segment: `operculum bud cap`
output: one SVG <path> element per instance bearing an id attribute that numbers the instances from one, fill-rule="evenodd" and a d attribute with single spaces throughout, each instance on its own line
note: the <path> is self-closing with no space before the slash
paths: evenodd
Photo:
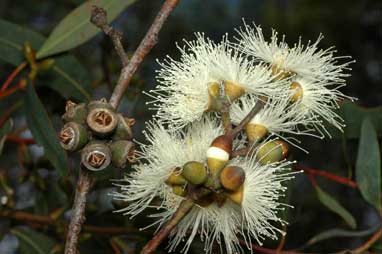
<path id="1" fill-rule="evenodd" d="M 245 180 L 245 174 L 244 170 L 240 167 L 234 166 L 228 166 L 230 167 L 225 167 L 221 172 L 220 177 L 220 181 L 223 187 L 228 190 L 231 191 L 237 191 L 243 184 Z"/>
<path id="2" fill-rule="evenodd" d="M 218 137 L 211 143 L 211 145 L 207 151 L 207 164 L 212 173 L 214 173 L 220 171 L 227 163 L 229 159 L 232 152 L 232 138 L 226 135 L 222 135 Z"/>
<path id="3" fill-rule="evenodd" d="M 284 159 L 288 156 L 288 146 L 286 142 L 279 140 L 274 140 L 266 143 L 261 146 L 258 150 L 256 155 L 256 159 L 263 165 L 280 161 Z"/>
<path id="4" fill-rule="evenodd" d="M 195 161 L 190 161 L 183 165 L 183 168 L 181 174 L 186 180 L 192 184 L 196 185 L 200 185 L 204 183 L 207 180 L 208 174 L 207 170 L 203 163 L 202 163 Z"/>
<path id="5" fill-rule="evenodd" d="M 251 122 L 250 122 L 245 126 L 245 130 L 249 141 L 253 143 L 254 142 L 256 142 L 264 138 L 267 133 L 268 133 L 268 129 L 263 125 Z"/>

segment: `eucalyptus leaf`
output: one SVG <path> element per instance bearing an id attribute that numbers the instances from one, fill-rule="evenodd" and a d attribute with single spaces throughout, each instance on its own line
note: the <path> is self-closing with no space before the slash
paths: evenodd
<path id="1" fill-rule="evenodd" d="M 333 238 L 337 238 L 344 237 L 348 238 L 353 237 L 364 237 L 369 235 L 375 232 L 381 225 L 376 224 L 376 225 L 369 229 L 365 230 L 357 231 L 353 231 L 339 228 L 335 228 L 324 231 L 312 237 L 305 245 L 298 249 L 303 249 L 307 247 L 322 241 Z"/>
<path id="2" fill-rule="evenodd" d="M 360 132 L 363 120 L 368 117 L 373 124 L 379 136 L 382 136 L 382 106 L 371 108 L 366 108 L 349 101 L 345 101 L 341 106 L 338 112 L 339 115 L 344 119 L 346 126 L 344 129 L 344 134 L 346 138 L 350 139 L 359 138 L 360 136 Z M 328 125 L 328 128 L 331 135 L 336 138 L 341 138 L 343 135 L 343 133 L 337 129 Z"/>
<path id="3" fill-rule="evenodd" d="M 100 30 L 90 22 L 91 10 L 92 6 L 96 5 L 106 10 L 108 16 L 109 22 L 113 20 L 128 6 L 135 2 L 135 0 L 89 0 L 91 1 L 86 1 L 67 15 L 55 28 L 43 45 L 37 53 L 37 58 L 39 59 L 71 49 L 80 45 L 87 41 L 97 34 Z"/>
<path id="4" fill-rule="evenodd" d="M 337 200 L 332 197 L 326 192 L 322 190 L 319 186 L 315 187 L 317 195 L 317 196 L 321 203 L 323 204 L 329 209 L 335 213 L 342 217 L 347 224 L 353 229 L 355 229 L 357 225 L 356 226 L 356 221 L 349 211 L 347 211 Z"/>
<path id="5" fill-rule="evenodd" d="M 66 175 L 68 169 L 68 165 L 67 161 L 66 154 L 59 143 L 56 133 L 48 116 L 31 83 L 29 82 L 27 86 L 25 98 L 24 107 L 26 117 L 29 129 L 30 129 L 36 141 L 39 145 L 43 146 L 45 154 L 49 160 L 53 165 L 59 172 L 61 176 Z"/>
<path id="6" fill-rule="evenodd" d="M 360 191 L 364 199 L 374 206 L 378 209 L 381 209 L 381 163 L 380 152 L 377 134 L 373 125 L 369 118 L 365 118 L 362 123 L 361 131 L 356 164 L 356 180 L 359 186 Z"/>
<path id="7" fill-rule="evenodd" d="M 85 68 L 80 64 L 76 58 L 70 55 L 64 55 L 54 58 L 55 62 L 52 68 L 47 74 L 52 74 L 48 81 L 43 80 L 38 80 L 37 85 L 41 84 L 49 87 L 55 90 L 61 94 L 66 98 L 73 98 L 79 101 L 90 100 L 89 90 L 90 92 L 90 85 L 89 74 Z M 29 42 L 33 49 L 40 48 L 46 38 L 38 33 L 13 23 L 0 19 L 0 59 L 12 65 L 16 66 L 25 61 L 22 50 L 25 42 Z"/>
<path id="8" fill-rule="evenodd" d="M 11 228 L 10 232 L 18 238 L 20 243 L 19 246 L 19 250 L 20 254 L 49 254 L 53 248 L 56 243 L 53 239 L 41 233 L 29 228 L 22 227 Z"/>

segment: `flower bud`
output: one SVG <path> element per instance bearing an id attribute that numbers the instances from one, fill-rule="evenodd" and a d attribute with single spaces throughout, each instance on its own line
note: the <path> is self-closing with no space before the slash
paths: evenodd
<path id="1" fill-rule="evenodd" d="M 256 142 L 260 140 L 268 133 L 268 129 L 265 126 L 251 122 L 250 122 L 245 126 L 245 130 L 249 141 L 252 143 Z"/>
<path id="2" fill-rule="evenodd" d="M 77 104 L 69 100 L 69 101 L 66 102 L 66 106 L 65 109 L 66 111 L 62 118 L 65 122 L 75 122 L 81 124 L 85 123 L 87 114 L 87 111 L 85 103 L 83 103 Z"/>
<path id="3" fill-rule="evenodd" d="M 237 191 L 233 192 L 227 193 L 227 196 L 230 200 L 239 205 L 241 205 L 243 200 L 244 192 L 244 186 L 242 185 Z"/>
<path id="4" fill-rule="evenodd" d="M 184 164 L 181 174 L 186 180 L 192 184 L 197 185 L 203 184 L 207 179 L 208 173 L 206 167 L 202 163 L 194 161 L 191 161 Z"/>
<path id="5" fill-rule="evenodd" d="M 292 97 L 291 95 L 291 100 L 292 102 L 296 102 L 302 99 L 303 95 L 303 89 L 300 83 L 296 82 L 292 82 L 290 86 L 290 88 L 293 92 Z"/>
<path id="6" fill-rule="evenodd" d="M 174 186 L 172 186 L 172 190 L 174 194 L 182 197 L 185 197 L 187 193 L 184 186 L 176 185 Z"/>
<path id="7" fill-rule="evenodd" d="M 266 143 L 261 146 L 258 150 L 256 155 L 256 159 L 263 165 L 280 161 L 286 158 L 288 154 L 288 146 L 285 141 L 278 140 L 274 140 Z"/>
<path id="8" fill-rule="evenodd" d="M 123 117 L 123 115 L 121 114 L 117 114 L 118 122 L 116 129 L 112 137 L 113 140 L 131 140 L 133 137 L 131 126 L 134 125 L 135 121 L 134 119 L 130 118 Z"/>
<path id="9" fill-rule="evenodd" d="M 245 180 L 245 174 L 244 170 L 240 167 L 234 166 L 228 166 L 230 167 L 225 167 L 222 171 L 220 175 L 220 181 L 223 187 L 228 190 L 231 191 L 237 191 L 243 184 Z"/>
<path id="10" fill-rule="evenodd" d="M 232 138 L 225 135 L 220 135 L 222 136 L 217 137 L 211 144 L 210 148 L 207 151 L 207 164 L 212 174 L 214 174 L 224 168 L 228 161 L 232 151 Z"/>
<path id="11" fill-rule="evenodd" d="M 97 135 L 103 137 L 111 133 L 116 129 L 118 122 L 117 114 L 115 112 L 108 103 L 101 101 L 95 101 L 88 104 L 89 112 L 87 116 L 86 121 L 90 129 Z"/>
<path id="12" fill-rule="evenodd" d="M 63 127 L 59 134 L 59 138 L 61 146 L 66 150 L 69 151 L 75 151 L 80 149 L 87 144 L 87 143 L 89 139 L 89 134 L 87 130 L 84 126 L 79 124 L 75 122 L 67 122 Z"/>
<path id="13" fill-rule="evenodd" d="M 112 164 L 116 167 L 121 168 L 125 168 L 128 161 L 132 161 L 134 157 L 134 143 L 130 141 L 126 140 L 119 140 L 111 143 L 109 146 L 111 152 L 112 158 Z"/>
<path id="14" fill-rule="evenodd" d="M 81 153 L 81 161 L 82 165 L 86 167 L 88 170 L 95 171 L 99 171 L 104 169 L 111 164 L 111 153 L 109 147 L 107 146 L 102 142 L 93 142 L 85 146 Z"/>
<path id="15" fill-rule="evenodd" d="M 172 172 L 170 176 L 169 176 L 165 182 L 166 184 L 171 186 L 174 185 L 185 185 L 187 183 L 186 179 L 182 176 L 178 170 L 177 170 L 173 172 Z"/>
<path id="16" fill-rule="evenodd" d="M 208 110 L 213 111 L 219 111 L 223 105 L 220 96 L 224 96 L 230 101 L 228 102 L 232 102 L 243 95 L 245 93 L 245 89 L 236 83 L 231 81 L 223 81 L 223 86 L 224 90 L 223 94 L 221 94 L 220 87 L 219 83 L 215 82 L 212 82 L 208 84 L 209 101 L 208 106 Z"/>

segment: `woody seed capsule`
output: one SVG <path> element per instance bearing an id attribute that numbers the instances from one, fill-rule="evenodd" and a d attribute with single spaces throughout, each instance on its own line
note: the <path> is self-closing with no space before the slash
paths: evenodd
<path id="1" fill-rule="evenodd" d="M 109 147 L 104 144 L 103 142 L 99 142 L 95 141 L 85 146 L 81 153 L 81 162 L 83 166 L 92 171 L 99 171 L 104 169 L 111 164 L 111 153 Z"/>
<path id="2" fill-rule="evenodd" d="M 89 135 L 88 132 L 84 126 L 79 124 L 75 122 L 67 122 L 63 127 L 59 134 L 59 138 L 61 146 L 66 150 L 69 151 L 75 151 L 81 149 L 87 143 L 89 139 Z"/>

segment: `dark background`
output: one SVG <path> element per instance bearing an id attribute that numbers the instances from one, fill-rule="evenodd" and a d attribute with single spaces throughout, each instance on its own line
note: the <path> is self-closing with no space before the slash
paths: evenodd
<path id="1" fill-rule="evenodd" d="M 316 40 L 321 32 L 325 37 L 320 44 L 323 49 L 335 45 L 339 55 L 350 55 L 357 61 L 352 66 L 352 74 L 342 91 L 346 94 L 358 98 L 358 104 L 368 107 L 374 107 L 382 104 L 382 91 L 381 87 L 382 75 L 382 0 L 356 1 L 334 0 L 329 1 L 309 0 L 236 0 L 181 0 L 179 5 L 165 24 L 159 35 L 159 42 L 144 61 L 136 76 L 120 108 L 124 113 L 138 120 L 134 131 L 138 140 L 143 141 L 141 132 L 144 127 L 144 122 L 150 119 L 152 113 L 145 104 L 149 97 L 142 94 L 142 90 L 149 90 L 155 86 L 155 69 L 159 67 L 155 60 L 161 59 L 167 54 L 175 58 L 179 55 L 174 42 L 193 39 L 193 32 L 203 32 L 217 42 L 227 32 L 234 36 L 234 29 L 240 26 L 243 18 L 248 22 L 255 21 L 269 35 L 272 27 L 286 36 L 286 41 L 292 44 L 301 36 L 304 43 Z M 296 208 L 289 211 L 287 235 L 285 249 L 298 248 L 317 233 L 333 228 L 347 228 L 340 218 L 319 203 L 307 178 L 301 174 L 291 187 L 290 202 Z M 57 23 L 69 12 L 83 1 L 77 0 L 36 1 L 0 0 L 0 18 L 31 28 L 47 36 Z M 319 140 L 304 137 L 302 145 L 311 153 L 306 154 L 296 150 L 292 152 L 293 159 L 297 159 L 301 165 L 329 171 L 346 176 L 352 175 L 356 156 L 358 140 L 331 139 Z M 109 39 L 100 34 L 89 42 L 71 51 L 90 72 L 95 98 L 108 97 L 119 75 L 120 65 L 118 58 Z M 124 41 L 129 52 L 133 52 L 146 32 L 163 1 L 138 0 L 112 24 L 124 33 Z M 112 213 L 113 207 L 107 194 L 112 186 L 107 176 L 100 179 L 90 198 L 90 204 L 87 213 L 87 223 L 108 226 L 119 226 L 123 224 L 128 227 L 137 228 L 147 224 L 147 219 L 144 214 L 131 223 L 120 215 Z M 359 230 L 367 229 L 379 222 L 376 213 L 361 197 L 358 191 L 319 179 L 320 186 L 339 200 L 357 219 Z M 307 249 L 319 253 L 329 253 L 345 249 L 355 248 L 368 238 L 363 237 L 330 239 Z M 32 183 L 24 187 L 15 181 L 10 181 L 18 194 L 22 188 L 29 190 L 22 192 L 16 203 L 22 208 L 36 212 L 35 207 L 39 205 L 37 195 L 45 195 Z M 82 253 L 113 253 L 108 237 L 93 235 L 82 241 Z M 48 88 L 38 89 L 40 98 L 52 114 L 61 114 L 66 100 Z M 126 253 L 138 253 L 139 248 L 150 236 L 151 232 L 119 236 L 127 242 Z M 2 171 L 13 169 L 17 172 L 16 148 L 10 145 L 6 147 L 0 163 Z M 15 238 L 9 237 L 0 242 L 0 253 L 14 253 L 11 247 L 15 242 Z M 23 223 L 0 218 L 0 234 L 9 236 L 8 231 L 9 227 Z M 53 237 L 62 243 L 63 237 L 55 228 L 50 227 L 37 230 Z M 0 77 L 3 81 L 14 67 L 0 62 Z M 70 185 L 63 187 L 69 206 L 72 199 L 72 190 Z M 196 241 L 189 253 L 202 253 L 202 245 Z M 278 242 L 268 242 L 264 245 L 273 249 Z M 123 173 L 113 170 L 112 177 L 117 178 Z M 39 154 L 36 147 L 31 149 L 33 154 Z"/>

